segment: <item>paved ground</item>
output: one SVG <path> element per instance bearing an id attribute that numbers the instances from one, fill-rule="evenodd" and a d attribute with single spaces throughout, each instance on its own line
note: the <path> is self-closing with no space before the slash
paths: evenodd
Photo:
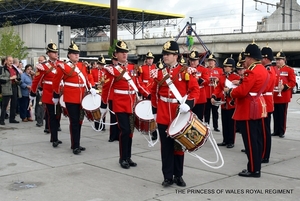
<path id="1" fill-rule="evenodd" d="M 162 179 L 159 143 L 151 148 L 147 146 L 147 142 L 140 133 L 135 132 L 132 158 L 139 166 L 126 170 L 121 168 L 118 163 L 118 142 L 108 143 L 108 130 L 104 132 L 93 132 L 89 122 L 85 122 L 83 127 L 81 144 L 88 149 L 80 155 L 73 155 L 70 148 L 70 140 L 68 130 L 68 119 L 62 118 L 61 124 L 62 130 L 59 134 L 59 139 L 64 142 L 57 148 L 53 148 L 49 140 L 49 135 L 44 134 L 42 128 L 35 127 L 35 123 L 6 124 L 0 127 L 0 200 L 5 201 L 23 200 L 30 201 L 67 201 L 71 200 L 86 201 L 104 201 L 108 200 L 115 201 L 121 200 L 160 201 L 220 200 L 226 201 L 241 200 L 247 201 L 252 200 L 299 200 L 300 194 L 300 135 L 299 131 L 300 115 L 300 105 L 296 104 L 296 99 L 300 98 L 300 94 L 296 94 L 289 106 L 286 138 L 272 137 L 273 142 L 270 164 L 263 164 L 261 178 L 241 178 L 236 174 L 246 167 L 247 160 L 245 154 L 239 151 L 243 148 L 241 134 L 237 134 L 236 146 L 231 149 L 220 147 L 226 164 L 220 169 L 213 169 L 207 167 L 197 159 L 187 154 L 185 160 L 184 178 L 187 184 L 187 188 L 179 188 L 175 185 L 165 189 L 161 185 Z M 212 161 L 216 158 L 211 145 L 208 141 L 204 146 L 195 153 Z M 221 133 L 213 133 L 217 143 L 222 140 Z"/>

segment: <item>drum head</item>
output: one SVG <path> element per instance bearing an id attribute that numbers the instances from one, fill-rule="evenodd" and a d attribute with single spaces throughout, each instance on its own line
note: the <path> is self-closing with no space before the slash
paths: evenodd
<path id="1" fill-rule="evenodd" d="M 177 134 L 185 128 L 191 118 L 192 115 L 191 112 L 186 112 L 188 113 L 181 113 L 178 118 L 177 121 L 178 122 L 174 122 L 176 121 L 176 117 L 171 124 L 168 129 L 168 134 L 171 136 Z"/>
<path id="2" fill-rule="evenodd" d="M 137 116 L 141 119 L 146 120 L 150 120 L 154 119 L 154 116 L 152 112 L 152 108 L 151 101 L 149 100 L 145 100 L 141 101 L 137 104 L 135 108 L 135 112 L 136 116 Z"/>
<path id="3" fill-rule="evenodd" d="M 101 102 L 101 96 L 98 94 L 97 94 L 94 96 L 90 94 L 86 95 L 83 99 L 81 104 L 82 104 L 83 109 L 91 111 L 95 110 L 99 108 L 100 108 Z"/>
<path id="4" fill-rule="evenodd" d="M 61 95 L 59 101 L 60 106 L 64 108 L 66 108 L 65 102 L 63 100 L 63 95 Z"/>

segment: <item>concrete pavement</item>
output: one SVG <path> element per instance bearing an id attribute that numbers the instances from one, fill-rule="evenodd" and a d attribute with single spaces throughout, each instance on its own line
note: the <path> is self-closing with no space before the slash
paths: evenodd
<path id="1" fill-rule="evenodd" d="M 88 149 L 79 155 L 74 155 L 70 148 L 70 139 L 68 129 L 68 118 L 62 117 L 61 126 L 62 130 L 59 134 L 59 138 L 63 143 L 54 149 L 49 141 L 51 135 L 43 133 L 43 128 L 36 127 L 34 122 L 11 124 L 6 121 L 6 126 L 0 126 L 0 201 L 7 201 L 21 200 L 25 201 L 67 201 L 71 200 L 86 201 L 116 201 L 120 200 L 159 201 L 221 200 L 225 201 L 242 200 L 246 201 L 259 200 L 298 200 L 300 196 L 300 130 L 299 126 L 300 120 L 300 105 L 296 104 L 296 99 L 300 98 L 300 94 L 295 94 L 289 106 L 286 137 L 282 139 L 278 137 L 272 137 L 272 149 L 270 163 L 262 165 L 262 178 L 241 178 L 236 174 L 246 167 L 247 159 L 245 154 L 240 151 L 243 147 L 241 135 L 237 134 L 235 147 L 231 149 L 220 147 L 225 163 L 221 169 L 213 169 L 206 166 L 197 159 L 186 153 L 185 158 L 185 165 L 183 177 L 187 184 L 184 189 L 174 185 L 168 188 L 163 188 L 161 184 L 163 180 L 160 157 L 160 146 L 148 147 L 145 139 L 139 132 L 135 132 L 133 142 L 133 154 L 132 158 L 138 165 L 127 170 L 121 168 L 118 162 L 118 142 L 108 142 L 108 129 L 104 132 L 94 132 L 90 126 L 90 122 L 85 121 L 82 130 L 81 145 Z M 203 147 L 196 152 L 201 157 L 213 161 L 216 157 L 212 147 L 208 141 Z M 221 133 L 213 132 L 213 135 L 217 142 L 221 142 L 222 138 Z"/>

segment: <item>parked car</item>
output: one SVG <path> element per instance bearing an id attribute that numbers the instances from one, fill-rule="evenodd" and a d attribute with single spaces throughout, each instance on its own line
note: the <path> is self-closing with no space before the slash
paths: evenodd
<path id="1" fill-rule="evenodd" d="M 293 68 L 296 76 L 296 84 L 292 91 L 294 94 L 298 92 L 299 90 L 300 92 L 300 67 L 295 67 Z"/>

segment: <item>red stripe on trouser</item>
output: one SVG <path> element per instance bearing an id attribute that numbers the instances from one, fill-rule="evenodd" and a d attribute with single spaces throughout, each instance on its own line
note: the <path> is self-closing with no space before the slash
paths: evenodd
<path id="1" fill-rule="evenodd" d="M 249 135 L 251 135 L 249 125 L 249 121 L 246 121 L 246 128 L 248 143 L 248 148 L 249 148 L 248 152 L 249 156 L 250 172 L 254 172 L 254 164 L 252 152 L 251 140 L 251 136 Z"/>
<path id="2" fill-rule="evenodd" d="M 266 143 L 267 139 L 266 141 L 266 134 L 267 136 L 266 131 L 264 119 L 262 119 L 262 124 L 263 138 L 263 143 L 262 158 L 266 157 L 265 156 L 266 152 L 267 141 Z"/>
<path id="3" fill-rule="evenodd" d="M 286 126 L 287 114 L 288 103 L 285 104 L 284 118 L 284 120 L 283 118 L 284 122 L 283 126 L 284 132 L 283 134 L 285 134 L 286 130 Z"/>
<path id="4" fill-rule="evenodd" d="M 174 149 L 174 155 L 184 155 L 184 152 L 182 151 L 175 151 Z"/>

